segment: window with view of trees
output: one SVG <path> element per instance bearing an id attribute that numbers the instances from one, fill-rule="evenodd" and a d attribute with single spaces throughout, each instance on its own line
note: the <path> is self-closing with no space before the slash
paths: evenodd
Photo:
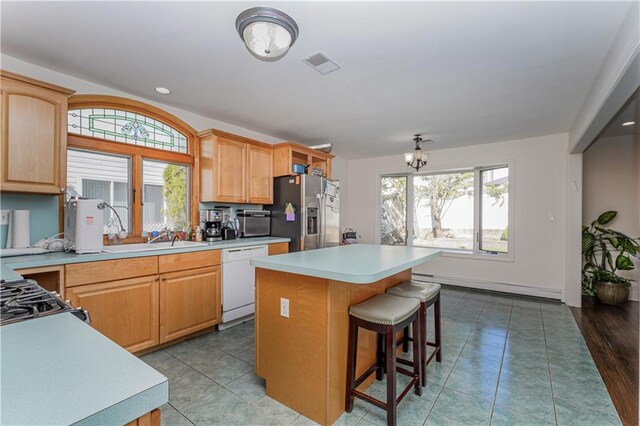
<path id="1" fill-rule="evenodd" d="M 423 246 L 453 250 L 474 251 L 497 254 L 507 254 L 509 250 L 509 166 L 492 167 L 430 174 L 381 176 L 381 244 Z"/>
<path id="2" fill-rule="evenodd" d="M 191 171 L 194 161 L 191 145 L 196 138 L 195 131 L 178 119 L 163 111 L 149 105 L 126 99 L 108 96 L 76 95 L 69 99 L 68 124 L 67 195 L 101 199 L 115 208 L 132 240 L 142 237 L 154 231 L 161 231 L 165 228 L 176 231 L 187 230 L 196 219 L 190 208 L 193 173 Z M 117 232 L 117 224 L 114 213 L 109 209 L 104 210 L 104 233 L 108 234 Z"/>

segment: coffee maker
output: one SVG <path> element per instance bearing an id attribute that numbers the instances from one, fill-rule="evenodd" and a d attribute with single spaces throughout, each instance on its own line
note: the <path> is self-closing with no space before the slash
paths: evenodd
<path id="1" fill-rule="evenodd" d="M 208 241 L 218 241 L 222 239 L 221 231 L 223 218 L 223 209 L 208 209 L 201 212 L 201 227 L 203 236 L 203 240 Z"/>

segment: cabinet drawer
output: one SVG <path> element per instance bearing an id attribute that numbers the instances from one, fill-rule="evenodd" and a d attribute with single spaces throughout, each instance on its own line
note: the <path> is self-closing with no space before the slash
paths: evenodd
<path id="1" fill-rule="evenodd" d="M 67 287 L 104 282 L 158 274 L 158 260 L 157 256 L 123 259 L 65 265 L 65 286 Z"/>
<path id="2" fill-rule="evenodd" d="M 188 253 L 159 256 L 159 272 L 161 273 L 205 267 L 220 265 L 221 261 L 221 257 L 220 250 L 209 250 L 211 251 L 192 252 Z"/>

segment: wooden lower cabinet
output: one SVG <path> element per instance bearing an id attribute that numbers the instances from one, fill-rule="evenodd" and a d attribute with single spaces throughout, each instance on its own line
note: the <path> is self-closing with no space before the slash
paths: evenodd
<path id="1" fill-rule="evenodd" d="M 161 409 L 156 409 L 126 424 L 125 426 L 161 426 Z"/>
<path id="2" fill-rule="evenodd" d="M 282 242 L 284 243 L 279 243 L 269 244 L 268 249 L 268 254 L 269 256 L 281 254 L 285 254 L 289 252 L 289 243 L 287 242 Z"/>
<path id="3" fill-rule="evenodd" d="M 221 279 L 219 266 L 161 274 L 160 279 L 160 343 L 167 342 L 216 325 L 221 322 Z"/>
<path id="4" fill-rule="evenodd" d="M 91 318 L 91 325 L 113 341 L 131 352 L 135 352 L 152 347 L 159 344 L 159 279 L 158 275 L 142 277 L 67 288 L 66 296 L 74 306 L 80 306 L 88 311 Z"/>

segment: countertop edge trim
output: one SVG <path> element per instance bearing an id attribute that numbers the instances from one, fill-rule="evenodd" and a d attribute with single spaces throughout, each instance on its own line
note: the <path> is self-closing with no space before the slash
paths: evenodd
<path id="1" fill-rule="evenodd" d="M 360 275 L 339 273 L 316 269 L 285 265 L 280 265 L 260 260 L 251 260 L 251 264 L 255 267 L 283 272 L 328 279 L 356 284 L 370 284 L 423 263 L 435 257 L 439 257 L 442 253 L 438 251 L 396 267 L 390 268 L 375 274 Z"/>

